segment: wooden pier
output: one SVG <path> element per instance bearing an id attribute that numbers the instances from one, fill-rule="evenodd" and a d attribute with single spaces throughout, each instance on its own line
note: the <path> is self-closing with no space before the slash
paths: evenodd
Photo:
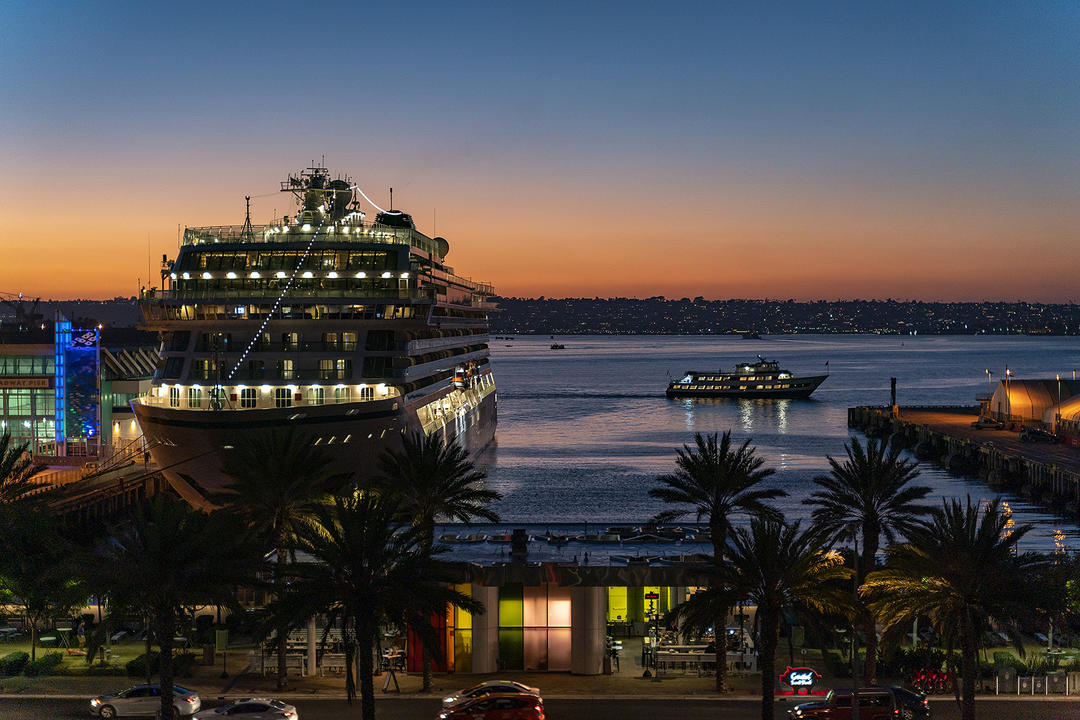
<path id="1" fill-rule="evenodd" d="M 848 409 L 848 426 L 861 431 L 869 437 L 885 438 L 910 450 L 922 461 L 933 461 L 955 474 L 983 478 L 994 491 L 1006 491 L 1021 495 L 1052 512 L 1074 518 L 1080 517 L 1080 448 L 1061 443 L 1021 442 L 1016 428 L 995 430 L 973 428 L 972 424 L 978 417 L 979 407 L 931 407 L 861 406 Z"/>

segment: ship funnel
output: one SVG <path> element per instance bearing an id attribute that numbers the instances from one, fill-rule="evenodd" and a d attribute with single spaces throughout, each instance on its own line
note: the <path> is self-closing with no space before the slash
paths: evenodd
<path id="1" fill-rule="evenodd" d="M 347 181 L 338 179 L 330 182 L 326 194 L 326 203 L 331 219 L 335 221 L 342 219 L 347 212 L 350 204 L 353 200 L 354 194 L 352 189 Z"/>

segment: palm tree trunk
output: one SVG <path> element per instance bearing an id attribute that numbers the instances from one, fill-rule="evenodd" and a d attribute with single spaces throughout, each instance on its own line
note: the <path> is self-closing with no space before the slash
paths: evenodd
<path id="1" fill-rule="evenodd" d="M 716 657 L 716 669 L 715 690 L 720 693 L 727 692 L 726 677 L 727 634 L 726 630 L 727 608 L 723 608 L 715 616 L 713 622 Z M 727 528 L 723 524 L 716 522 L 710 522 L 710 533 L 713 546 L 714 577 L 713 582 L 717 588 L 723 583 L 723 572 L 724 552 Z"/>
<path id="2" fill-rule="evenodd" d="M 865 603 L 860 602 L 866 654 L 863 681 L 864 685 L 874 685 L 876 678 L 876 665 L 878 657 L 879 640 L 877 633 L 877 624 L 875 615 L 867 608 Z M 878 539 L 880 531 L 876 527 L 864 528 L 864 550 L 860 563 L 858 583 L 862 584 L 867 574 L 873 571 L 876 565 L 876 554 L 879 546 Z"/>
<path id="3" fill-rule="evenodd" d="M 422 687 L 421 692 L 426 693 L 431 692 L 433 683 L 433 654 L 427 645 L 422 643 Z M 425 519 L 422 526 L 421 545 L 422 551 L 428 558 L 432 557 L 434 541 L 434 517 Z M 434 622 L 431 627 L 434 631 Z"/>
<path id="4" fill-rule="evenodd" d="M 343 642 L 345 653 L 346 679 L 346 688 L 347 702 L 351 705 L 356 695 L 356 689 L 354 669 L 355 651 L 355 644 L 346 629 L 343 633 Z"/>
<path id="5" fill-rule="evenodd" d="M 172 718 L 173 702 L 173 639 L 175 632 L 175 620 L 172 609 L 170 608 L 163 611 L 158 620 L 158 640 L 159 648 L 160 696 L 161 700 L 160 717 L 164 719 Z"/>
<path id="6" fill-rule="evenodd" d="M 775 690 L 775 658 L 778 641 L 779 611 L 771 609 L 764 610 L 759 606 L 758 611 L 761 618 L 761 630 L 760 661 L 762 698 L 761 703 L 761 714 L 762 720 L 773 720 L 775 708 L 774 694 Z"/>
<path id="7" fill-rule="evenodd" d="M 151 619 L 149 615 L 145 617 L 144 627 L 145 643 L 145 664 L 145 679 L 148 685 L 152 679 L 151 664 L 151 658 L 150 658 L 152 643 L 152 638 Z"/>
<path id="8" fill-rule="evenodd" d="M 36 661 L 37 630 L 36 622 L 32 620 L 30 621 L 31 639 L 31 662 Z"/>
<path id="9" fill-rule="evenodd" d="M 276 688 L 279 692 L 285 690 L 287 683 L 286 658 L 286 644 L 287 628 L 283 623 L 279 622 L 276 629 L 276 641 L 277 669 Z M 280 594 L 283 578 L 284 564 L 286 560 L 286 548 L 278 547 L 277 552 L 274 583 L 275 587 L 275 597 L 280 598 Z"/>
<path id="10" fill-rule="evenodd" d="M 362 720 L 375 720 L 375 710 L 373 682 L 374 666 L 373 660 L 374 640 L 374 630 L 369 627 L 362 627 L 358 634 L 359 646 L 358 651 L 359 655 L 361 707 L 361 714 Z"/>
<path id="11" fill-rule="evenodd" d="M 975 689 L 977 669 L 976 641 L 974 623 L 969 610 L 965 609 L 962 620 L 960 631 L 961 655 L 961 720 L 975 720 Z"/>

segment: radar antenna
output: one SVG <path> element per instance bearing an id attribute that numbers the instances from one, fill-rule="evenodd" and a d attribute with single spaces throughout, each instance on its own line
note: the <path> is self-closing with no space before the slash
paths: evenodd
<path id="1" fill-rule="evenodd" d="M 253 227 L 251 222 L 250 209 L 250 201 L 251 197 L 249 195 L 245 197 L 246 208 L 245 219 L 241 232 L 241 238 L 247 241 L 253 241 L 254 237 Z"/>

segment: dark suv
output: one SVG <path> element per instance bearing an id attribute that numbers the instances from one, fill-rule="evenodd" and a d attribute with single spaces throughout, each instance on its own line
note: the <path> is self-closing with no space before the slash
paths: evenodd
<path id="1" fill-rule="evenodd" d="M 1019 439 L 1023 442 L 1038 442 L 1057 443 L 1058 439 L 1054 434 L 1042 429 L 1034 427 L 1024 427 L 1019 434 Z"/>
<path id="2" fill-rule="evenodd" d="M 925 719 L 930 717 L 930 710 L 925 696 L 898 686 L 875 686 L 862 688 L 858 690 L 860 720 L 880 720 L 899 718 L 906 720 Z M 852 720 L 852 690 L 832 690 L 820 701 L 803 703 L 795 706 L 789 712 L 789 718 L 800 720 L 807 718 L 828 718 L 832 720 Z"/>

